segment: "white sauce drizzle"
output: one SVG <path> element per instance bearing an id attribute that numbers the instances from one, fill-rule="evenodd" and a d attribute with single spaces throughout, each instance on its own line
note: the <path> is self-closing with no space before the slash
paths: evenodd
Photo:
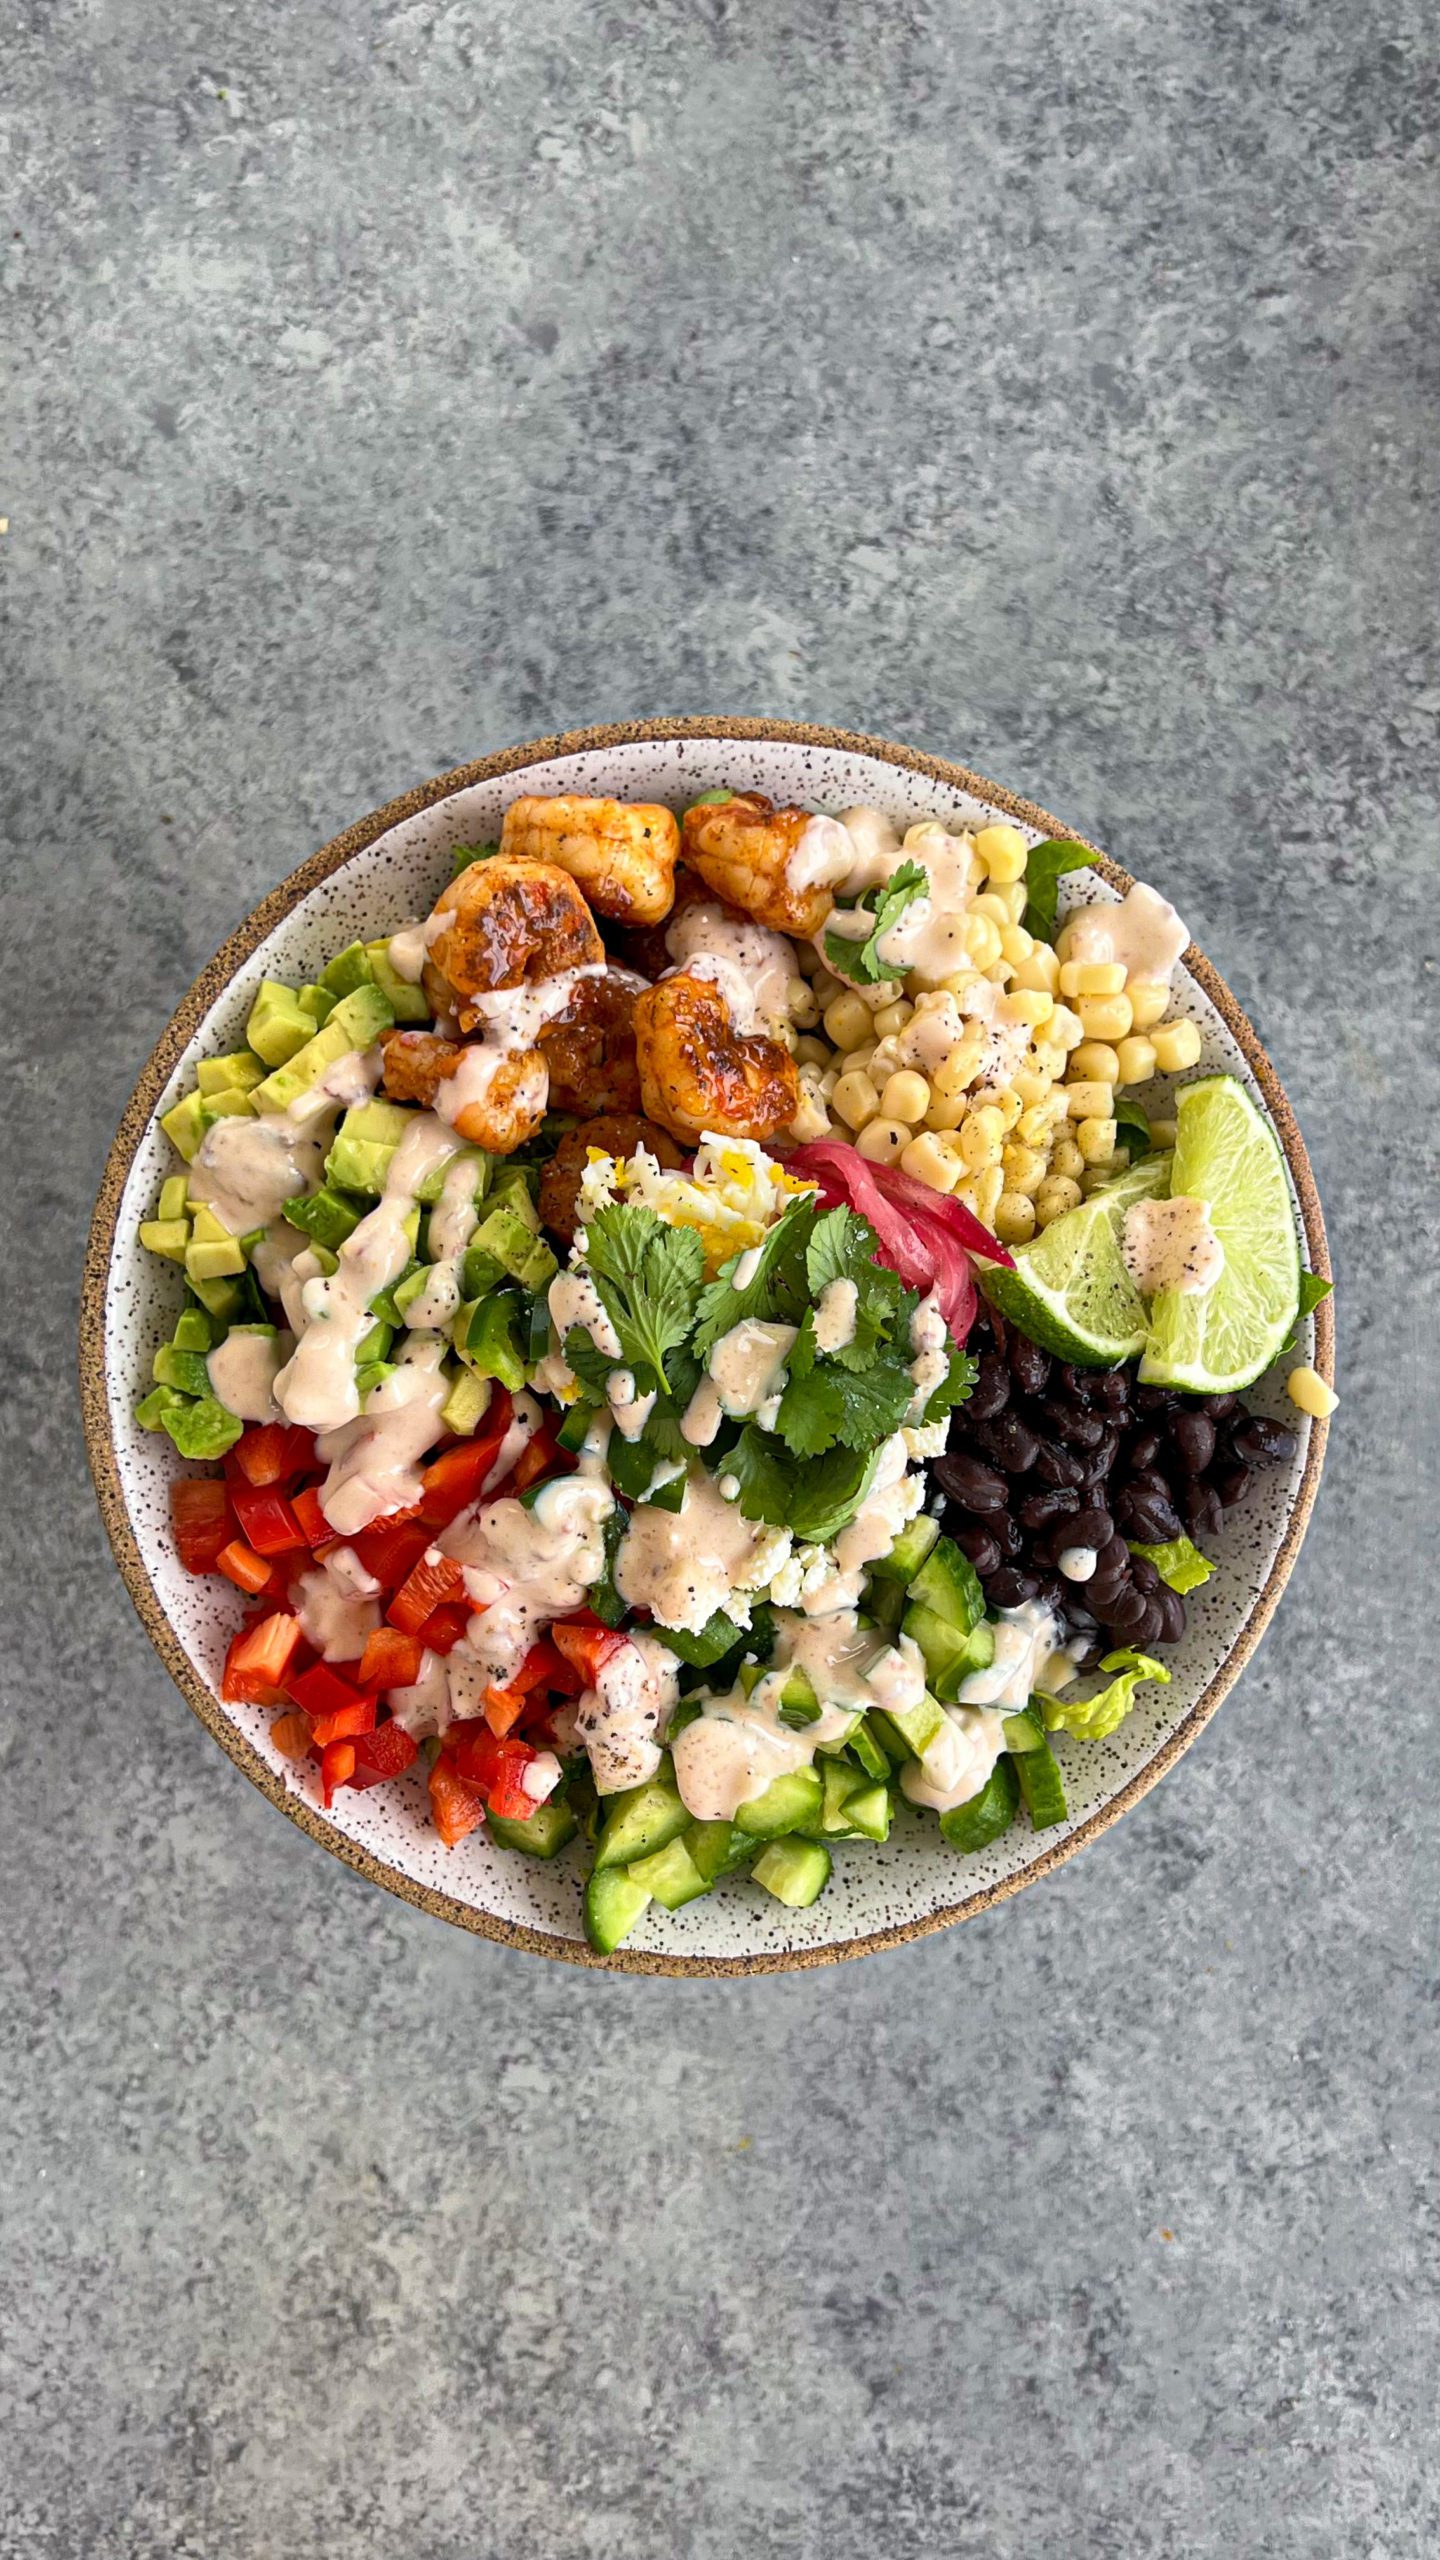
<path id="1" fill-rule="evenodd" d="M 678 1694 L 679 1659 L 657 1639 L 639 1632 L 619 1647 L 601 1667 L 594 1689 L 585 1690 L 576 1704 L 573 1721 L 575 1736 L 588 1754 L 598 1793 L 605 1795 L 638 1784 L 653 1776 L 660 1763 L 660 1746 Z"/>
<path id="2" fill-rule="evenodd" d="M 1125 1214 L 1120 1240 L 1126 1268 L 1141 1295 L 1149 1298 L 1162 1290 L 1182 1295 L 1201 1294 L 1213 1287 L 1225 1265 L 1224 1247 L 1211 1222 L 1209 1203 L 1189 1195 L 1177 1194 L 1165 1199 L 1135 1202 Z"/>
<path id="3" fill-rule="evenodd" d="M 410 1342 L 393 1371 L 369 1393 L 363 1415 L 320 1434 L 316 1448 L 329 1469 L 320 1496 L 322 1510 L 339 1536 L 353 1536 L 384 1514 L 407 1508 L 421 1497 L 418 1463 L 442 1435 L 441 1413 L 449 1391 L 441 1366 L 444 1345 L 433 1337 Z"/>
<path id="4" fill-rule="evenodd" d="M 747 1317 L 716 1340 L 707 1357 L 706 1368 L 716 1388 L 722 1410 L 733 1418 L 752 1416 L 775 1395 L 784 1376 L 785 1363 L 797 1337 L 797 1326 Z"/>
<path id="5" fill-rule="evenodd" d="M 725 1609 L 743 1626 L 750 1621 L 744 1594 L 765 1586 L 790 1553 L 790 1532 L 767 1524 L 747 1522 L 736 1506 L 726 1502 L 713 1478 L 699 1473 L 689 1478 L 680 1512 L 671 1513 L 643 1503 L 634 1508 L 614 1566 L 617 1589 L 631 1608 L 647 1609 L 661 1624 L 698 1632 L 715 1610 Z"/>
<path id="6" fill-rule="evenodd" d="M 788 990 L 797 973 L 793 949 L 788 939 L 754 923 L 730 917 L 720 905 L 701 900 L 681 910 L 668 925 L 665 938 L 668 954 L 686 974 L 708 980 L 720 989 L 735 1030 L 742 1035 L 770 1031 L 788 1019 Z"/>
<path id="7" fill-rule="evenodd" d="M 1131 978 L 1142 984 L 1169 984 L 1174 969 L 1188 943 L 1190 933 L 1173 906 L 1149 885 L 1136 881 L 1119 903 L 1099 902 L 1075 908 L 1064 920 L 1062 940 L 1065 958 L 1078 963 L 1122 964 Z"/>
<path id="8" fill-rule="evenodd" d="M 284 1348 L 277 1334 L 233 1331 L 207 1355 L 206 1365 L 212 1392 L 239 1420 L 264 1424 L 277 1416 L 273 1385 L 284 1356 Z"/>

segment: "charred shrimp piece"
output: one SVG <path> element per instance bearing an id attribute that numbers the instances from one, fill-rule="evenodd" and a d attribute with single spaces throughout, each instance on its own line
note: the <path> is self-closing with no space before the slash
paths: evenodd
<path id="1" fill-rule="evenodd" d="M 462 1031 L 473 1029 L 485 1016 L 473 999 L 605 963 L 604 949 L 594 918 L 575 880 L 558 864 L 510 857 L 503 853 L 472 865 L 444 890 L 433 913 L 441 925 L 430 945 L 430 964 L 445 993 L 438 1009 L 456 1014 Z"/>
<path id="2" fill-rule="evenodd" d="M 670 913 L 680 832 L 672 812 L 658 804 L 629 804 L 607 799 L 529 796 L 517 800 L 504 815 L 500 854 L 560 867 L 577 882 L 594 912 L 623 923 L 654 924 Z"/>
<path id="3" fill-rule="evenodd" d="M 845 828 L 837 821 L 794 807 L 779 809 L 761 794 L 747 794 L 719 803 L 698 805 L 686 811 L 682 829 L 683 857 L 713 893 L 771 931 L 809 940 L 820 928 L 834 903 L 833 890 L 855 864 L 855 849 Z"/>
<path id="4" fill-rule="evenodd" d="M 641 1098 L 645 1112 L 689 1146 L 706 1133 L 762 1140 L 789 1126 L 799 1106 L 798 1072 L 786 1048 L 768 1037 L 737 1033 L 726 1001 L 712 981 L 680 971 L 638 997 L 634 1015 Z"/>
<path id="5" fill-rule="evenodd" d="M 634 1021 L 635 1003 L 649 983 L 637 973 L 612 962 L 602 975 L 577 981 L 564 1012 L 541 1033 L 539 1045 L 549 1071 L 551 1108 L 601 1114 L 635 1112 L 640 1094 Z"/>

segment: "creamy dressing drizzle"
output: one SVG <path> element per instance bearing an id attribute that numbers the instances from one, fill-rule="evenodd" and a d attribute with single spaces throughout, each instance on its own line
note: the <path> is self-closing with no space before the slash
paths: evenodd
<path id="1" fill-rule="evenodd" d="M 888 1554 L 903 1529 L 919 1510 L 924 1500 L 924 1478 L 919 1472 L 908 1472 L 909 1453 L 903 1433 L 897 1432 L 880 1446 L 869 1490 L 852 1519 L 833 1543 L 834 1560 L 812 1580 L 807 1572 L 801 1603 L 807 1614 L 818 1615 L 856 1606 L 861 1594 L 865 1567 Z"/>
<path id="2" fill-rule="evenodd" d="M 437 1109 L 446 1121 L 454 1125 L 470 1105 L 482 1104 L 501 1064 L 520 1056 L 524 1067 L 513 1095 L 507 1096 L 506 1111 L 542 1112 L 548 1093 L 548 1067 L 536 1044 L 544 1027 L 564 1011 L 578 982 L 605 974 L 604 962 L 584 965 L 541 980 L 468 997 L 466 1003 L 481 1025 L 481 1036 L 467 1044 L 456 1072 L 444 1081 L 437 1096 Z"/>
<path id="3" fill-rule="evenodd" d="M 382 1620 L 376 1596 L 381 1586 L 348 1550 L 342 1549 L 290 1584 L 290 1603 L 307 1640 L 327 1662 L 356 1661 Z"/>
<path id="4" fill-rule="evenodd" d="M 652 1778 L 660 1764 L 661 1746 L 678 1693 L 679 1659 L 657 1639 L 639 1632 L 619 1647 L 601 1667 L 595 1686 L 583 1692 L 572 1716 L 575 1737 L 588 1753 L 597 1791 L 604 1796 Z"/>
<path id="5" fill-rule="evenodd" d="M 244 1234 L 275 1221 L 286 1200 L 319 1186 L 323 1169 L 323 1149 L 284 1113 L 257 1117 L 227 1116 L 212 1123 L 186 1175 L 188 1196 L 208 1204 L 232 1234 Z"/>
<path id="6" fill-rule="evenodd" d="M 604 1572 L 604 1525 L 615 1505 L 610 1486 L 586 1471 L 583 1459 L 581 1471 L 543 1486 L 531 1507 L 512 1497 L 480 1502 L 441 1533 L 440 1549 L 460 1561 L 474 1612 L 464 1644 L 489 1681 L 501 1680 L 517 1667 L 534 1636 L 553 1618 L 579 1606 L 587 1590 Z"/>
<path id="7" fill-rule="evenodd" d="M 756 1415 L 767 1401 L 776 1396 L 784 1380 L 786 1359 L 797 1337 L 797 1326 L 747 1317 L 716 1340 L 707 1357 L 706 1369 L 716 1389 L 721 1409 L 734 1419 Z"/>
<path id="8" fill-rule="evenodd" d="M 879 959 L 894 980 L 913 975 L 934 985 L 967 965 L 962 925 L 972 899 L 973 844 L 967 835 L 953 836 L 937 821 L 909 829 L 903 847 L 896 847 L 887 860 L 892 871 L 901 859 L 913 859 L 926 869 L 929 889 L 912 900 L 877 945 Z M 824 933 L 832 930 L 848 938 L 865 939 L 874 928 L 874 916 L 838 906 L 816 938 L 823 957 Z M 873 990 L 860 990 L 870 1002 Z"/>
<path id="9" fill-rule="evenodd" d="M 774 1660 L 747 1696 L 741 1686 L 721 1696 L 703 1698 L 701 1715 L 675 1736 L 672 1746 L 678 1789 L 687 1808 L 696 1819 L 732 1819 L 739 1806 L 761 1794 L 777 1774 L 810 1765 L 820 1744 L 841 1741 L 851 1731 L 855 1716 L 873 1704 L 902 1712 L 921 1701 L 925 1685 L 923 1660 L 913 1640 L 902 1636 L 895 1644 L 873 1630 L 861 1629 L 853 1609 L 816 1620 L 779 1612 Z M 804 1671 L 820 1705 L 821 1715 L 801 1728 L 786 1724 L 781 1711 L 787 1680 L 795 1669 Z"/>
<path id="10" fill-rule="evenodd" d="M 995 1647 L 992 1664 L 969 1675 L 960 1685 L 959 1698 L 962 1705 L 992 1707 L 1002 1714 L 1023 1712 L 1036 1685 L 1041 1666 L 1060 1643 L 1064 1630 L 1050 1611 L 1040 1602 L 1031 1600 L 999 1613 L 994 1625 Z"/>
<path id="11" fill-rule="evenodd" d="M 823 1355 L 830 1355 L 849 1347 L 855 1341 L 858 1304 L 858 1285 L 848 1278 L 838 1278 L 824 1285 L 815 1309 L 814 1336 L 817 1350 Z"/>
<path id="12" fill-rule="evenodd" d="M 421 1495 L 419 1463 L 442 1435 L 441 1413 L 449 1391 L 441 1366 L 444 1345 L 434 1337 L 416 1340 L 403 1351 L 393 1372 L 371 1390 L 363 1415 L 318 1435 L 317 1452 L 329 1469 L 319 1498 L 325 1515 L 339 1536 L 353 1536 L 382 1515 L 411 1506 Z"/>
<path id="13" fill-rule="evenodd" d="M 910 1344 L 915 1356 L 910 1365 L 910 1375 L 915 1388 L 910 1417 L 913 1424 L 921 1423 L 927 1405 L 949 1372 L 949 1333 L 936 1287 L 912 1311 L 910 1322 Z"/>
<path id="14" fill-rule="evenodd" d="M 734 1028 L 742 1035 L 769 1031 L 789 1019 L 789 988 L 797 973 L 792 946 L 786 938 L 758 925 L 729 916 L 719 904 L 700 900 L 673 917 L 665 934 L 667 953 L 686 974 L 712 981 L 722 994 Z"/>
<path id="15" fill-rule="evenodd" d="M 275 1419 L 274 1382 L 284 1356 L 284 1347 L 276 1334 L 233 1331 L 207 1355 L 206 1364 L 212 1394 L 242 1421 L 260 1423 Z"/>
<path id="16" fill-rule="evenodd" d="M 814 887 L 834 887 L 848 880 L 856 865 L 856 848 L 844 821 L 816 814 L 803 829 L 785 864 L 785 882 L 790 891 L 801 892 Z"/>
<path id="17" fill-rule="evenodd" d="M 476 1193 L 481 1167 L 479 1159 L 469 1151 L 457 1155 L 446 1168 L 439 1197 L 430 1210 L 429 1235 L 431 1266 L 423 1291 L 407 1306 L 406 1323 L 414 1330 L 433 1329 L 445 1326 L 461 1304 L 461 1263 L 478 1220 Z"/>
<path id="18" fill-rule="evenodd" d="M 1125 1265 L 1141 1296 L 1151 1297 L 1161 1290 L 1183 1295 L 1201 1294 L 1214 1286 L 1225 1263 L 1224 1245 L 1212 1226 L 1209 1203 L 1189 1195 L 1176 1194 L 1166 1199 L 1136 1202 L 1126 1211 L 1120 1241 Z"/>
<path id="19" fill-rule="evenodd" d="M 736 1506 L 725 1501 L 714 1479 L 705 1474 L 690 1475 L 680 1511 L 674 1514 L 643 1503 L 634 1508 L 615 1563 L 615 1586 L 631 1608 L 648 1610 L 661 1624 L 698 1632 L 716 1610 L 726 1610 L 743 1626 L 750 1621 L 744 1594 L 765 1586 L 789 1554 L 791 1542 L 789 1531 L 746 1521 Z"/>
<path id="20" fill-rule="evenodd" d="M 1136 882 L 1119 903 L 1097 902 L 1074 909 L 1064 920 L 1062 940 L 1066 958 L 1077 963 L 1123 964 L 1131 978 L 1142 984 L 1169 984 L 1175 967 L 1189 941 L 1189 931 L 1172 905 L 1146 883 Z"/>

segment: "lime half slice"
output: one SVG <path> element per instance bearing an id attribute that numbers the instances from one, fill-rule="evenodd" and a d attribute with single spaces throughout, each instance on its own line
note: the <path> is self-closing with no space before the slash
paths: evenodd
<path id="1" fill-rule="evenodd" d="M 1169 1189 L 1171 1160 L 1170 1154 L 1144 1156 L 1113 1183 L 1108 1184 L 1014 1252 L 1015 1271 L 988 1266 L 979 1274 L 986 1297 L 1030 1339 L 1074 1365 L 1110 1366 L 1136 1355 L 1145 1345 L 1148 1328 L 1145 1307 L 1120 1257 L 1119 1234 L 1125 1211 L 1138 1200 L 1161 1196 Z"/>
<path id="2" fill-rule="evenodd" d="M 1253 1382 L 1281 1351 L 1299 1313 L 1300 1249 L 1281 1151 L 1272 1128 L 1244 1087 L 1235 1078 L 1216 1074 L 1185 1087 L 1177 1095 L 1177 1136 L 1171 1192 L 1204 1200 L 1225 1256 L 1222 1270 L 1210 1289 L 1195 1293 L 1158 1292 L 1152 1303 L 1149 1335 L 1139 1374 L 1144 1382 L 1204 1393 L 1232 1392 Z"/>

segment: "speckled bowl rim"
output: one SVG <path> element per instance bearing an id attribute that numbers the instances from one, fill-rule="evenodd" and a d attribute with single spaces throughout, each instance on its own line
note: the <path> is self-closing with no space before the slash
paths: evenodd
<path id="1" fill-rule="evenodd" d="M 1271 1569 L 1225 1659 L 1185 1718 L 1119 1792 L 1074 1832 L 1016 1874 L 915 1919 L 835 1944 L 729 1957 L 620 1949 L 602 1957 L 585 1944 L 479 1911 L 403 1874 L 329 1825 L 320 1812 L 291 1791 L 232 1724 L 180 1642 L 144 1563 L 124 1502 L 107 1396 L 105 1304 L 121 1201 L 132 1162 L 177 1060 L 241 966 L 301 899 L 386 831 L 460 791 L 557 758 L 645 743 L 717 740 L 772 742 L 867 757 L 924 776 L 1051 835 L 1085 843 L 1098 872 L 1123 895 L 1132 876 L 1041 807 L 953 761 L 870 735 L 755 717 L 705 716 L 601 725 L 519 744 L 426 781 L 352 825 L 308 859 L 261 901 L 199 975 L 154 1047 L 128 1102 L 104 1167 L 85 1256 L 80 1309 L 80 1392 L 88 1458 L 109 1543 L 140 1618 L 166 1668 L 206 1730 L 252 1783 L 300 1829 L 358 1874 L 439 1919 L 511 1947 L 576 1965 L 637 1974 L 714 1977 L 803 1970 L 889 1949 L 975 1916 L 1055 1871 L 1133 1807 L 1179 1759 L 1219 1707 L 1263 1635 L 1293 1568 L 1316 1498 L 1329 1428 L 1313 1421 L 1297 1496 Z M 1281 1082 L 1239 1003 L 1209 961 L 1191 943 L 1182 962 L 1224 1020 L 1264 1095 L 1296 1188 L 1311 1268 L 1328 1277 L 1329 1265 L 1322 1212 L 1303 1140 Z M 1333 1312 L 1328 1298 L 1316 1311 L 1316 1368 L 1333 1383 Z"/>

